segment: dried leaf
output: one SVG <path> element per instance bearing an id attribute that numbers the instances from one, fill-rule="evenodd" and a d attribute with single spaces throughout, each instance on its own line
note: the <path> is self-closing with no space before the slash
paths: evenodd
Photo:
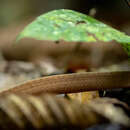
<path id="1" fill-rule="evenodd" d="M 97 91 L 92 91 L 90 92 L 86 92 L 71 94 L 67 94 L 68 97 L 73 100 L 77 100 L 81 102 L 82 103 L 88 103 L 92 101 L 97 98 L 99 98 L 99 92 Z"/>

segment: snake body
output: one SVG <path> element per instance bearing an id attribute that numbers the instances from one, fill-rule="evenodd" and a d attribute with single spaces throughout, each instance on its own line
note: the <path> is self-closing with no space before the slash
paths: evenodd
<path id="1" fill-rule="evenodd" d="M 80 73 L 68 74 L 58 75 L 41 78 L 24 83 L 20 85 L 14 87 L 10 89 L 3 92 L 1 93 L 7 93 L 12 92 L 16 93 L 16 92 L 32 94 L 39 94 L 43 92 L 60 93 L 73 93 L 94 90 L 100 90 L 116 88 L 129 88 L 130 86 L 130 72 L 101 72 L 103 73 L 95 72 L 89 72 L 87 73 Z"/>
<path id="2" fill-rule="evenodd" d="M 9 39 L 5 38 L 4 37 L 4 31 L 2 31 L 0 47 L 3 52 L 5 56 L 16 59 L 23 59 L 27 58 L 36 61 L 41 54 L 42 56 L 40 57 L 50 57 L 55 60 L 55 62 L 59 64 L 59 62 L 62 67 L 64 66 L 62 64 L 66 65 L 77 64 L 84 64 L 90 66 L 94 66 L 94 65 L 98 66 L 105 65 L 109 60 L 116 63 L 117 62 L 125 60 L 128 58 L 126 54 L 122 48 L 119 44 L 114 42 L 110 42 L 109 44 L 102 42 L 98 42 L 98 44 L 92 43 L 79 43 L 81 44 L 80 48 L 76 52 L 75 49 L 75 43 L 67 43 L 63 41 L 59 41 L 57 45 L 49 41 L 43 41 L 47 43 L 44 44 L 36 43 L 32 39 L 31 42 L 26 43 L 28 42 L 20 41 L 23 42 L 14 47 L 12 44 L 15 38 L 19 31 L 15 31 L 15 34 L 14 31 L 14 27 L 13 30 L 8 31 L 10 32 Z M 130 86 L 130 72 L 85 72 L 87 73 L 83 73 L 77 74 L 78 73 L 66 74 L 58 75 L 40 78 L 15 86 L 12 88 L 1 92 L 1 94 L 12 92 L 18 92 L 34 94 L 38 94 L 43 92 L 64 93 L 70 93 L 86 91 L 95 90 L 107 89 L 118 88 L 129 88 Z M 7 33 L 5 33 L 6 37 Z M 17 30 L 21 30 L 21 27 L 20 29 Z M 65 57 L 70 57 L 68 58 Z"/>

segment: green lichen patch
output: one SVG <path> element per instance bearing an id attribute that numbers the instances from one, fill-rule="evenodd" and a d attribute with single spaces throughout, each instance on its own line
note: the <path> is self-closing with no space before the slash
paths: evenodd
<path id="1" fill-rule="evenodd" d="M 100 22 L 89 16 L 77 12 L 75 11 L 62 9 L 60 10 L 55 10 L 48 13 L 44 14 L 40 16 L 33 22 L 26 27 L 20 34 L 17 38 L 17 40 L 28 37 L 33 38 L 40 40 L 58 41 L 62 40 L 70 42 L 96 42 L 97 40 L 105 42 L 108 42 L 114 40 L 121 44 L 125 49 L 129 56 L 130 56 L 130 36 L 128 36 L 121 32 L 111 27 Z"/>

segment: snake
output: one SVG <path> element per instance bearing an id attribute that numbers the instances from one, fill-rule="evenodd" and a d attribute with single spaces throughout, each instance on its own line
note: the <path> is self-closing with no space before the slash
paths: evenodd
<path id="1" fill-rule="evenodd" d="M 129 88 L 130 86 L 130 72 L 100 72 L 102 73 L 96 72 L 90 72 L 88 73 L 79 73 L 58 75 L 41 78 L 30 81 L 14 87 L 5 91 L 1 92 L 2 94 L 11 93 L 15 93 L 19 92 L 22 93 L 33 94 L 35 95 L 43 93 L 43 92 L 50 93 L 64 94 L 65 93 L 74 93 L 88 91 L 98 90 L 102 90 L 116 88 Z"/>
<path id="2" fill-rule="evenodd" d="M 108 64 L 109 63 L 119 63 L 123 61 L 126 61 L 128 57 L 123 48 L 118 44 L 114 41 L 108 43 L 108 44 L 104 42 L 92 43 L 82 43 L 77 51 L 74 47 L 79 43 L 73 43 L 73 42 L 68 45 L 65 41 L 59 41 L 59 42 L 54 44 L 53 45 L 51 41 L 43 41 L 48 43 L 43 45 L 42 41 L 36 41 L 32 39 L 21 40 L 21 43 L 14 47 L 12 44 L 14 44 L 13 42 L 17 33 L 22 29 L 20 28 L 14 31 L 14 27 L 7 31 L 10 32 L 8 39 L 4 37 L 8 33 L 3 31 L 2 32 L 0 38 L 1 40 L 0 47 L 3 54 L 11 59 L 20 60 L 31 60 L 36 63 L 38 59 L 50 58 L 50 57 L 56 62 L 54 63 L 59 65 L 60 62 L 60 67 L 65 67 L 65 64 L 67 67 L 75 65 L 78 66 L 85 64 L 84 65 L 91 67 L 95 67 L 104 66 Z M 118 72 L 88 72 L 80 73 L 62 74 L 50 76 L 46 76 L 32 80 L 26 82 L 21 84 L 16 85 L 11 88 L 7 88 L 7 89 L 0 92 L 0 95 L 10 93 L 23 93 L 32 94 L 36 95 L 44 92 L 51 93 L 59 93 L 57 94 L 66 93 L 74 93 L 86 91 L 101 90 L 117 88 L 129 88 L 130 86 L 130 71 L 120 71 Z M 39 46 L 36 45 L 39 44 Z M 96 48 L 95 50 L 93 49 Z"/>

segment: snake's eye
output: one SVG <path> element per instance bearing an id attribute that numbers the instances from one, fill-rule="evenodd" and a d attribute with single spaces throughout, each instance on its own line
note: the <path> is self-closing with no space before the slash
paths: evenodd
<path id="1" fill-rule="evenodd" d="M 130 8 L 130 0 L 125 0 L 129 6 Z"/>

